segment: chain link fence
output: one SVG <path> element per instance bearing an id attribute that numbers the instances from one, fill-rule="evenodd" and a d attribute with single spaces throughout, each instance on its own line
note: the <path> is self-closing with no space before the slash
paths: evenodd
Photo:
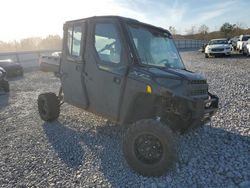
<path id="1" fill-rule="evenodd" d="M 175 39 L 175 43 L 178 49 L 181 49 L 179 50 L 184 49 L 185 51 L 185 49 L 189 50 L 189 49 L 193 50 L 191 49 L 197 49 L 201 48 L 203 44 L 207 43 L 208 42 L 204 40 L 200 40 L 184 39 Z"/>
<path id="2" fill-rule="evenodd" d="M 25 71 L 29 71 L 38 69 L 39 65 L 39 60 L 40 56 L 45 55 L 50 55 L 54 52 L 60 50 L 43 50 L 39 51 L 34 51 L 16 52 L 7 52 L 1 53 L 0 51 L 0 60 L 9 59 L 10 59 L 14 62 L 20 63 L 23 67 Z"/>

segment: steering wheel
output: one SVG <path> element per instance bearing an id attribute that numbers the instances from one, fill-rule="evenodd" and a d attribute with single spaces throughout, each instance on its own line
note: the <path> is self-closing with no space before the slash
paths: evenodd
<path id="1" fill-rule="evenodd" d="M 115 45 L 115 41 L 109 44 L 105 45 L 106 46 L 97 52 L 100 53 L 110 48 L 110 46 L 111 48 L 114 43 Z"/>

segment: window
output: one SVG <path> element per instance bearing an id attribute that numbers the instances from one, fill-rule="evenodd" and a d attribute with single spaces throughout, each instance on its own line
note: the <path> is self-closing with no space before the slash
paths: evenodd
<path id="1" fill-rule="evenodd" d="M 141 63 L 147 65 L 160 67 L 165 68 L 184 69 L 184 66 L 176 48 L 173 39 L 169 37 L 169 34 L 160 30 L 156 28 L 152 28 L 141 25 L 129 25 L 129 29 L 134 43 L 135 49 L 137 52 Z"/>
<path id="2" fill-rule="evenodd" d="M 115 24 L 96 24 L 95 31 L 95 47 L 99 57 L 102 61 L 104 63 L 113 63 L 117 64 L 120 63 L 121 55 L 121 44 L 119 36 L 116 27 L 113 25 Z"/>
<path id="3" fill-rule="evenodd" d="M 68 28 L 67 39 L 67 44 L 68 52 L 71 56 L 72 47 L 72 43 L 73 29 L 74 28 L 70 27 Z"/>
<path id="4" fill-rule="evenodd" d="M 67 43 L 68 51 L 69 55 L 75 57 L 80 57 L 81 53 L 81 49 L 82 33 L 82 27 L 80 26 L 77 26 L 73 27 L 69 27 L 68 29 L 68 33 L 67 37 L 68 37 Z"/>
<path id="5" fill-rule="evenodd" d="M 248 35 L 242 37 L 242 41 L 247 41 L 250 37 L 250 36 L 246 36 Z"/>

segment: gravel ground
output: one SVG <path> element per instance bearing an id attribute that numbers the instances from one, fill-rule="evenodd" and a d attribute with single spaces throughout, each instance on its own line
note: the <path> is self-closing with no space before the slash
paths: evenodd
<path id="1" fill-rule="evenodd" d="M 250 92 L 249 88 L 250 76 L 250 58 L 237 57 L 205 59 L 203 54 L 196 52 L 182 52 L 181 54 L 188 68 L 206 74 L 210 87 L 210 91 L 220 96 L 220 108 L 217 114 L 213 117 L 212 122 L 203 126 L 184 135 L 176 134 L 179 158 L 175 168 L 164 176 L 157 178 L 147 178 L 131 172 L 124 159 L 121 148 L 123 129 L 110 123 L 106 120 L 66 104 L 62 105 L 60 118 L 54 123 L 45 123 L 39 118 L 36 101 L 37 97 L 40 93 L 49 91 L 57 92 L 59 85 L 59 80 L 49 73 L 36 72 L 28 73 L 22 78 L 10 81 L 11 91 L 9 95 L 0 95 L 0 187 L 30 187 L 35 186 L 44 187 L 153 187 L 250 187 L 250 128 L 249 123 L 250 117 Z"/>

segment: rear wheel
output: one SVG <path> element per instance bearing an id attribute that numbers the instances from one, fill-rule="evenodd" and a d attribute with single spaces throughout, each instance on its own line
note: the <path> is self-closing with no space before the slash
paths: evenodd
<path id="1" fill-rule="evenodd" d="M 44 94 L 40 94 L 38 98 L 38 108 L 39 114 L 42 120 L 47 121 L 52 121 L 58 118 L 60 113 L 60 102 L 56 94 L 52 93 L 42 93 Z"/>
<path id="2" fill-rule="evenodd" d="M 172 132 L 170 128 L 158 121 L 152 120 L 140 120 L 130 127 L 127 132 L 124 139 L 123 146 L 123 151 L 127 162 L 131 168 L 140 174 L 146 176 L 161 176 L 175 163 L 176 153 L 174 145 L 174 140 Z"/>

